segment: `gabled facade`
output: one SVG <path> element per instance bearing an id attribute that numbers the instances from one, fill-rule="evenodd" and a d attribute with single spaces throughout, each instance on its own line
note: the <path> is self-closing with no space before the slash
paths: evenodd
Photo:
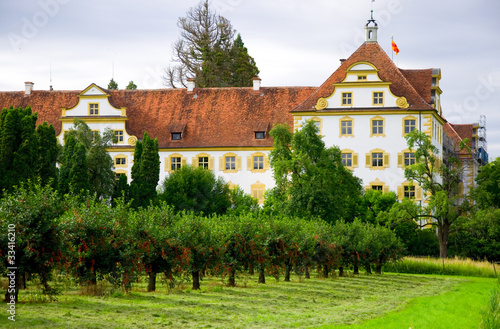
<path id="1" fill-rule="evenodd" d="M 404 177 L 404 167 L 414 162 L 413 154 L 408 148 L 404 136 L 416 128 L 428 134 L 437 148 L 443 151 L 443 131 L 451 126 L 443 119 L 440 99 L 442 91 L 439 86 L 441 69 L 408 70 L 398 69 L 377 42 L 377 26 L 373 19 L 366 26 L 366 40 L 320 87 L 260 87 L 261 80 L 255 77 L 253 88 L 197 88 L 191 79 L 186 89 L 130 90 L 106 90 L 93 83 L 82 91 L 33 91 L 33 83 L 26 83 L 26 92 L 0 92 L 0 108 L 31 106 L 32 110 L 38 113 L 40 123 L 47 121 L 53 125 L 62 144 L 64 132 L 72 128 L 74 118 L 83 119 L 92 130 L 102 132 L 107 128 L 113 129 L 118 142 L 108 149 L 114 161 L 117 175 L 126 175 L 130 179 L 135 142 L 142 139 L 145 130 L 152 138 L 158 138 L 161 164 L 160 181 L 177 169 L 188 164 L 210 169 L 233 185 L 238 185 L 262 202 L 266 190 L 274 186 L 273 174 L 269 166 L 269 152 L 274 144 L 268 132 L 276 124 L 286 124 L 298 130 L 306 120 L 315 120 L 327 146 L 337 145 L 341 148 L 343 163 L 361 178 L 366 189 L 397 192 L 399 199 L 407 196 L 426 202 L 421 187 L 410 184 Z M 440 151 L 439 160 L 444 160 Z"/>

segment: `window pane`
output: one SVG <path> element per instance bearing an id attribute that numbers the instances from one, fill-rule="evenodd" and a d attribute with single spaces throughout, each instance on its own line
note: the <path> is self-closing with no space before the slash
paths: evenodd
<path id="1" fill-rule="evenodd" d="M 405 134 L 407 134 L 415 130 L 416 124 L 416 120 L 405 120 Z"/>
<path id="2" fill-rule="evenodd" d="M 179 157 L 172 157 L 171 160 L 171 170 L 173 171 L 181 168 L 181 158 Z"/>
<path id="3" fill-rule="evenodd" d="M 373 95 L 373 101 L 374 105 L 382 105 L 383 103 L 383 93 L 381 92 L 374 92 Z"/>
<path id="4" fill-rule="evenodd" d="M 352 135 L 352 121 L 341 121 L 342 132 L 340 133 L 343 135 Z"/>
<path id="5" fill-rule="evenodd" d="M 372 189 L 377 191 L 381 191 L 383 190 L 383 186 L 381 185 L 372 185 Z"/>
<path id="6" fill-rule="evenodd" d="M 383 153 L 372 153 L 372 166 L 375 167 L 383 167 Z"/>
<path id="7" fill-rule="evenodd" d="M 351 105 L 352 101 L 352 93 L 343 93 L 342 96 L 342 105 Z"/>
<path id="8" fill-rule="evenodd" d="M 199 157 L 199 167 L 201 167 L 207 169 L 208 169 L 208 157 Z"/>
<path id="9" fill-rule="evenodd" d="M 172 133 L 171 136 L 172 140 L 181 140 L 182 136 L 182 134 L 180 133 Z"/>
<path id="10" fill-rule="evenodd" d="M 225 164 L 226 170 L 235 170 L 236 166 L 235 165 L 235 157 L 226 157 L 225 160 Z"/>
<path id="11" fill-rule="evenodd" d="M 342 164 L 347 167 L 352 167 L 352 153 L 342 153 Z"/>
<path id="12" fill-rule="evenodd" d="M 265 132 L 255 132 L 255 139 L 265 139 Z"/>
<path id="13" fill-rule="evenodd" d="M 404 186 L 404 197 L 407 198 L 414 198 L 415 196 L 415 186 Z"/>
<path id="14" fill-rule="evenodd" d="M 372 134 L 377 135 L 383 134 L 383 120 L 373 120 L 372 123 Z"/>
<path id="15" fill-rule="evenodd" d="M 405 166 L 407 166 L 415 164 L 415 158 L 414 153 L 404 153 L 404 162 Z"/>
<path id="16" fill-rule="evenodd" d="M 253 160 L 254 165 L 254 169 L 264 169 L 263 163 L 264 164 L 263 160 L 263 156 L 256 156 L 253 158 L 254 162 Z"/>

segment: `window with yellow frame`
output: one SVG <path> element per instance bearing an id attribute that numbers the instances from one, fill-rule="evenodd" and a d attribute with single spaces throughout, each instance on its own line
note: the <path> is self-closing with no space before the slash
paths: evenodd
<path id="1" fill-rule="evenodd" d="M 220 170 L 226 173 L 235 173 L 239 171 L 241 171 L 241 157 L 234 153 L 227 153 L 223 155 L 223 156 L 219 158 L 219 170 Z"/>
<path id="2" fill-rule="evenodd" d="M 376 177 L 375 181 L 370 182 L 369 185 L 365 186 L 365 190 L 373 190 L 380 191 L 383 193 L 388 193 L 389 191 L 389 186 L 387 185 L 382 181 L 381 181 L 377 178 Z"/>
<path id="3" fill-rule="evenodd" d="M 269 170 L 269 160 L 267 155 L 261 152 L 257 152 L 246 158 L 248 159 L 247 160 L 247 170 L 248 170 L 254 173 L 264 172 L 268 170 Z"/>
<path id="4" fill-rule="evenodd" d="M 377 116 L 370 119 L 370 137 L 385 137 L 385 118 L 378 116 Z"/>
<path id="5" fill-rule="evenodd" d="M 354 129 L 354 121 L 352 118 L 348 117 L 344 117 L 339 120 L 339 130 L 340 132 L 339 137 L 354 137 L 354 133 L 353 135 Z"/>
<path id="6" fill-rule="evenodd" d="M 375 149 L 366 154 L 366 167 L 371 169 L 372 170 L 384 170 L 384 169 L 389 167 L 389 153 L 387 153 L 380 149 Z"/>
<path id="7" fill-rule="evenodd" d="M 403 131 L 402 135 L 404 136 L 411 132 L 415 130 L 417 126 L 417 118 L 416 118 L 412 116 L 408 116 L 403 118 L 402 127 L 403 125 Z"/>
<path id="8" fill-rule="evenodd" d="M 264 203 L 265 189 L 265 184 L 263 184 L 258 181 L 256 183 L 251 185 L 251 196 L 256 199 L 257 199 L 259 204 L 263 204 Z"/>
<path id="9" fill-rule="evenodd" d="M 98 116 L 99 114 L 99 103 L 89 103 L 89 115 L 94 116 Z"/>
<path id="10" fill-rule="evenodd" d="M 416 161 L 414 152 L 409 150 L 410 149 L 406 149 L 399 153 L 398 154 L 398 167 L 403 168 L 415 164 Z"/>
<path id="11" fill-rule="evenodd" d="M 344 106 L 352 106 L 352 92 L 343 92 L 341 95 L 342 100 L 341 101 L 341 105 Z"/>
<path id="12" fill-rule="evenodd" d="M 127 165 L 127 156 L 122 154 L 121 154 L 114 156 L 114 166 L 117 167 L 126 167 Z"/>
<path id="13" fill-rule="evenodd" d="M 341 155 L 342 165 L 351 170 L 358 167 L 358 154 L 353 152 L 354 151 L 347 149 L 343 149 Z"/>
<path id="14" fill-rule="evenodd" d="M 417 201 L 421 201 L 423 193 L 422 192 L 422 188 L 415 183 L 413 182 L 404 182 L 404 183 L 397 187 L 397 191 L 398 199 L 401 200 L 408 198 Z"/>
<path id="15" fill-rule="evenodd" d="M 192 166 L 196 168 L 197 167 L 201 167 L 210 170 L 214 170 L 214 158 L 209 155 L 210 154 L 205 153 L 201 153 L 194 157 L 193 156 L 192 162 Z"/>
<path id="16" fill-rule="evenodd" d="M 181 168 L 187 164 L 187 159 L 180 154 L 176 153 L 169 155 L 169 157 L 165 159 L 165 171 L 171 173 Z"/>
<path id="17" fill-rule="evenodd" d="M 377 92 L 373 92 L 373 105 L 376 106 L 383 106 L 384 104 L 384 92 L 378 91 Z"/>

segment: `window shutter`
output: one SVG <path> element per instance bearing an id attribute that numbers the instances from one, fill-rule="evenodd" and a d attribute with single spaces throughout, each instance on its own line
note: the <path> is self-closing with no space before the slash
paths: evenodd
<path id="1" fill-rule="evenodd" d="M 223 156 L 221 157 L 219 157 L 219 171 L 224 171 L 226 170 L 225 165 L 225 157 Z"/>
<path id="2" fill-rule="evenodd" d="M 404 161 L 403 160 L 403 153 L 398 153 L 398 167 L 403 167 L 404 165 L 403 166 Z"/>
<path id="3" fill-rule="evenodd" d="M 247 170 L 251 171 L 252 169 L 253 171 L 253 158 L 252 156 L 248 156 L 247 159 Z"/>
<path id="4" fill-rule="evenodd" d="M 183 157 L 181 159 L 181 166 L 186 166 L 187 164 L 187 158 Z"/>
<path id="5" fill-rule="evenodd" d="M 170 162 L 170 157 L 166 157 L 168 158 L 164 158 L 165 167 L 165 171 L 168 172 L 170 172 L 170 167 L 171 169 Z"/>
<path id="6" fill-rule="evenodd" d="M 384 153 L 383 157 L 384 156 L 383 160 L 384 162 L 384 167 L 389 167 L 389 154 L 385 153 Z"/>
<path id="7" fill-rule="evenodd" d="M 353 154 L 352 161 L 353 168 L 354 167 L 358 167 L 358 154 Z"/>
<path id="8" fill-rule="evenodd" d="M 384 194 L 389 192 L 389 186 L 388 185 L 384 185 L 383 188 L 383 192 Z"/>
<path id="9" fill-rule="evenodd" d="M 214 171 L 214 157 L 209 157 L 209 160 L 208 169 Z"/>
<path id="10" fill-rule="evenodd" d="M 371 154 L 366 154 L 366 165 L 367 167 L 371 167 Z"/>
<path id="11" fill-rule="evenodd" d="M 416 186 L 415 191 L 415 199 L 418 200 L 422 200 L 422 188 L 420 186 Z"/>
<path id="12" fill-rule="evenodd" d="M 264 170 L 267 170 L 265 171 L 269 170 L 269 159 L 267 155 L 264 155 L 263 159 L 264 161 Z"/>
<path id="13" fill-rule="evenodd" d="M 397 188 L 397 192 L 398 198 L 399 200 L 403 200 L 404 196 L 404 190 L 403 186 L 398 186 Z"/>
<path id="14" fill-rule="evenodd" d="M 236 158 L 236 170 L 241 171 L 241 158 L 242 157 L 238 156 Z"/>
<path id="15" fill-rule="evenodd" d="M 192 160 L 192 167 L 194 168 L 198 167 L 198 159 L 197 157 L 193 157 Z"/>

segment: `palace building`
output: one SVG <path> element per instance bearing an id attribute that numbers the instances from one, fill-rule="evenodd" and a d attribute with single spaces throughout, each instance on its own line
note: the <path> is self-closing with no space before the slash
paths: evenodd
<path id="1" fill-rule="evenodd" d="M 338 69 L 318 87 L 262 87 L 260 78 L 254 78 L 253 87 L 197 88 L 193 80 L 188 80 L 188 88 L 145 90 L 107 90 L 93 83 L 79 91 L 34 90 L 32 82 L 26 82 L 24 92 L 0 92 L 0 108 L 30 106 L 34 112 L 38 112 L 38 123 L 46 121 L 54 126 L 62 144 L 64 132 L 72 128 L 74 118 L 83 119 L 92 130 L 102 132 L 108 127 L 113 130 L 117 140 L 109 149 L 117 175 L 126 175 L 130 179 L 135 144 L 147 130 L 150 137 L 158 139 L 161 164 L 160 182 L 172 172 L 184 165 L 200 166 L 212 170 L 232 185 L 238 185 L 262 202 L 266 190 L 274 186 L 273 174 L 269 166 L 269 152 L 274 144 L 269 132 L 275 124 L 286 124 L 298 130 L 306 120 L 314 120 L 327 146 L 340 146 L 343 164 L 361 178 L 366 189 L 397 192 L 399 198 L 409 197 L 424 201 L 425 197 L 420 187 L 405 180 L 404 167 L 415 162 L 412 150 L 408 149 L 404 136 L 417 128 L 430 136 L 434 145 L 441 151 L 438 155 L 439 162 L 447 162 L 446 156 L 454 155 L 467 162 L 470 169 L 463 178 L 463 189 L 468 192 L 481 165 L 487 162 L 485 135 L 479 148 L 480 125 L 452 125 L 445 120 L 440 100 L 442 92 L 439 85 L 441 70 L 436 68 L 408 70 L 398 68 L 377 42 L 377 24 L 372 18 L 365 27 L 366 40 L 349 58 L 342 60 Z M 471 150 L 459 152 L 457 144 L 465 138 L 469 138 Z"/>

